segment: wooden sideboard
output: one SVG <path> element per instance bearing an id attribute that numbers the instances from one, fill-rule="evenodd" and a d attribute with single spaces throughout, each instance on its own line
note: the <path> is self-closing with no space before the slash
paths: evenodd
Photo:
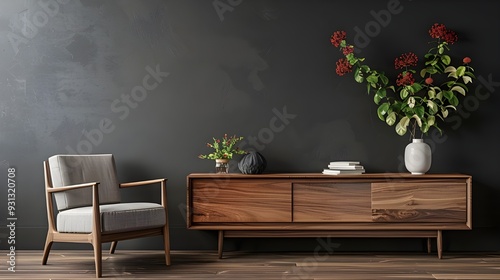
<path id="1" fill-rule="evenodd" d="M 187 175 L 187 228 L 199 230 L 217 230 L 219 234 L 218 254 L 222 257 L 224 237 L 398 237 L 427 238 L 427 248 L 430 253 L 431 238 L 436 238 L 438 258 L 442 258 L 442 230 L 470 230 L 472 226 L 472 176 L 460 174 L 438 174 L 412 175 L 408 173 L 385 173 L 354 175 L 327 175 L 310 173 L 271 174 L 250 175 L 238 174 L 200 174 Z"/>

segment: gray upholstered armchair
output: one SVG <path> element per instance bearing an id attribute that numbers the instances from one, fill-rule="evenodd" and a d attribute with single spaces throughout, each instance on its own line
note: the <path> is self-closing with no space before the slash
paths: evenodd
<path id="1" fill-rule="evenodd" d="M 166 179 L 160 179 L 128 183 L 118 183 L 113 155 L 109 154 L 102 155 L 55 155 L 44 162 L 48 224 L 48 232 L 42 260 L 42 265 L 46 264 L 53 242 L 64 242 L 89 243 L 93 245 L 95 259 L 96 277 L 102 277 L 102 268 L 101 243 L 111 242 L 110 254 L 114 253 L 118 241 L 135 238 L 159 235 L 163 235 L 166 265 L 170 265 L 170 252 L 166 184 Z M 120 188 L 132 187 L 151 184 L 159 184 L 161 188 L 161 204 L 146 202 L 122 203 L 120 197 Z M 53 200 L 54 198 L 58 213 L 54 214 Z"/>

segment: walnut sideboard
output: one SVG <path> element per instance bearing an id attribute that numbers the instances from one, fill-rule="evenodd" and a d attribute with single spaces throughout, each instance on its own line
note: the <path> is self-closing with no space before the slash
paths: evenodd
<path id="1" fill-rule="evenodd" d="M 437 174 L 415 175 L 403 173 L 385 173 L 354 175 L 330 175 L 302 173 L 246 175 L 242 174 L 200 174 L 187 175 L 187 228 L 199 230 L 217 230 L 219 234 L 218 254 L 222 257 L 224 237 L 396 237 L 427 238 L 427 249 L 430 253 L 431 238 L 436 238 L 438 258 L 442 258 L 442 230 L 470 230 L 472 226 L 472 176 L 460 174 Z"/>

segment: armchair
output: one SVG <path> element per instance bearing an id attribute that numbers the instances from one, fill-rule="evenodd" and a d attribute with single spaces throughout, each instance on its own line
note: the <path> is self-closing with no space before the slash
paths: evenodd
<path id="1" fill-rule="evenodd" d="M 170 265 L 170 251 L 167 200 L 166 183 L 167 179 L 160 179 L 118 184 L 114 159 L 112 154 L 101 154 L 99 155 L 54 155 L 44 162 L 44 166 L 48 227 L 47 236 L 43 254 L 42 265 L 46 265 L 53 242 L 91 243 L 94 250 L 95 265 L 97 278 L 102 277 L 102 243 L 112 242 L 110 249 L 110 254 L 114 254 L 118 241 L 149 236 L 163 235 L 166 266 Z M 119 189 L 159 183 L 161 190 L 161 204 L 145 202 L 122 203 Z M 54 199 L 57 210 L 57 215 L 53 205 Z"/>

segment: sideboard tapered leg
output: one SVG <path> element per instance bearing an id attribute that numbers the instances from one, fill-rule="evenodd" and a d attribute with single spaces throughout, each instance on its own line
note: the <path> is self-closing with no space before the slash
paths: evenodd
<path id="1" fill-rule="evenodd" d="M 224 232 L 223 230 L 219 230 L 218 239 L 218 255 L 219 259 L 222 259 L 223 251 L 223 246 Z"/>
<path id="2" fill-rule="evenodd" d="M 437 244 L 438 258 L 441 259 L 442 259 L 442 230 L 438 230 L 437 233 Z"/>

